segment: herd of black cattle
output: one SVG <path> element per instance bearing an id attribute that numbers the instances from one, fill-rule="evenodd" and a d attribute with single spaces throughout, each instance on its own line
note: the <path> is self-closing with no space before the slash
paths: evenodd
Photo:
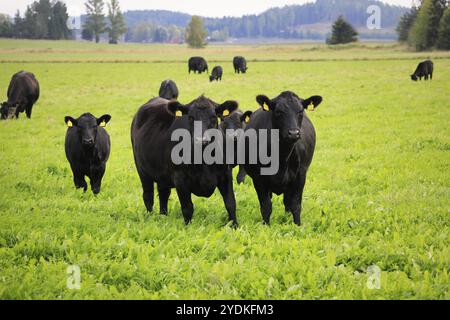
<path id="1" fill-rule="evenodd" d="M 314 154 L 316 139 L 314 127 L 304 111 L 313 110 L 322 102 L 322 96 L 313 96 L 304 100 L 289 90 L 272 99 L 260 94 L 256 99 L 261 108 L 254 112 L 241 112 L 236 101 L 226 101 L 219 104 L 202 95 L 185 106 L 177 101 L 179 93 L 177 86 L 172 80 L 166 80 L 160 85 L 159 97 L 153 98 L 139 109 L 132 122 L 131 129 L 131 139 L 135 163 L 143 188 L 143 198 L 147 211 L 152 212 L 154 203 L 154 186 L 156 182 L 159 197 L 161 214 L 168 214 L 168 200 L 172 189 L 175 188 L 180 202 L 185 223 L 189 224 L 193 216 L 194 209 L 191 196 L 210 197 L 218 187 L 223 198 L 229 219 L 233 224 L 237 226 L 236 203 L 233 187 L 232 169 L 238 164 L 174 164 L 171 158 L 171 151 L 176 143 L 171 138 L 173 132 L 178 129 L 187 129 L 193 136 L 194 122 L 201 122 L 203 133 L 201 141 L 191 141 L 192 144 L 200 142 L 203 147 L 207 147 L 212 142 L 211 138 L 204 134 L 208 129 L 218 129 L 224 137 L 240 129 L 246 131 L 251 129 L 257 131 L 275 129 L 279 131 L 279 171 L 273 175 L 262 175 L 260 169 L 268 165 L 258 158 L 255 164 L 240 164 L 237 183 L 242 183 L 247 175 L 251 177 L 259 200 L 261 213 L 264 223 L 269 224 L 272 211 L 272 194 L 283 195 L 285 210 L 293 215 L 294 223 L 300 225 L 302 195 L 306 180 L 306 175 Z M 107 114 L 97 118 L 90 113 L 85 113 L 76 119 L 69 116 L 65 117 L 67 128 L 65 144 L 66 156 L 72 170 L 75 187 L 87 191 L 86 175 L 90 180 L 91 188 L 94 194 L 99 194 L 110 151 L 110 137 L 104 128 L 112 117 Z M 18 118 L 20 113 L 26 112 L 27 117 L 31 118 L 33 106 L 39 98 L 40 90 L 38 81 L 32 73 L 21 71 L 12 77 L 7 93 L 8 101 L 1 104 L 0 115 L 2 120 Z M 419 64 L 411 79 L 415 81 L 432 79 L 434 69 L 433 62 L 427 60 Z M 189 72 L 208 72 L 207 62 L 201 57 L 194 57 L 189 60 Z M 243 57 L 235 57 L 233 63 L 236 73 L 247 73 L 247 63 Z M 209 80 L 221 80 L 222 68 L 216 65 Z M 234 144 L 237 149 L 237 136 L 233 136 Z M 271 150 L 270 139 L 267 143 L 267 150 Z M 257 134 L 257 146 L 261 139 Z"/>

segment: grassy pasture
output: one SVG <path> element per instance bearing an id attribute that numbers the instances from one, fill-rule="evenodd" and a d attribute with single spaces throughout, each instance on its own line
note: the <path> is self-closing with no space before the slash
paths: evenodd
<path id="1" fill-rule="evenodd" d="M 109 46 L 70 42 L 24 41 L 0 40 L 0 100 L 5 100 L 11 74 L 23 69 L 34 72 L 41 85 L 41 98 L 34 108 L 32 120 L 0 121 L 0 299 L 83 299 L 87 298 L 212 299 L 449 299 L 450 127 L 450 54 L 443 52 L 412 53 L 394 44 L 371 44 L 331 48 L 316 44 L 272 46 L 211 46 L 202 51 L 193 51 L 182 46 L 136 45 Z M 291 90 L 305 98 L 319 93 L 325 100 L 310 116 L 318 133 L 317 149 L 305 188 L 302 227 L 296 227 L 284 212 L 281 197 L 275 197 L 271 227 L 262 225 L 257 198 L 250 179 L 235 189 L 240 227 L 234 230 L 226 226 L 226 213 L 218 191 L 211 199 L 194 198 L 195 213 L 192 225 L 185 227 L 175 191 L 169 201 L 169 217 L 147 214 L 141 196 L 141 186 L 134 166 L 129 133 L 131 120 L 138 107 L 157 94 L 160 82 L 168 78 L 174 79 L 180 90 L 180 101 L 187 103 L 203 93 L 217 102 L 232 99 L 239 101 L 241 110 L 256 110 L 255 95 L 262 93 L 272 97 L 284 90 Z M 112 120 L 107 129 L 112 138 L 112 151 L 101 193 L 98 197 L 74 189 L 70 168 L 64 154 L 65 115 L 77 116 L 87 111 L 100 115 L 110 112 Z M 211 61 L 219 61 L 224 68 L 223 83 L 209 83 L 206 75 L 188 75 L 186 61 L 190 55 L 202 55 Z M 434 58 L 436 71 L 433 82 L 414 83 L 408 79 L 419 61 L 427 57 Z M 236 52 L 252 59 L 247 76 L 233 74 L 231 59 Z M 66 286 L 68 265 L 78 265 L 81 269 L 81 290 L 69 290 Z M 380 289 L 369 290 L 367 268 L 374 264 L 382 270 Z"/>

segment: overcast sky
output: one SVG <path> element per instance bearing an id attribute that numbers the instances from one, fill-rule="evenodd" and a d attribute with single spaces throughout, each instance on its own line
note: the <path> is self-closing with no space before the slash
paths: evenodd
<path id="1" fill-rule="evenodd" d="M 240 16 L 244 14 L 258 14 L 272 7 L 282 6 L 290 4 L 301 4 L 314 1 L 310 0 L 119 0 L 123 11 L 138 9 L 160 9 L 183 12 L 193 14 L 211 17 L 234 16 Z M 0 12 L 12 15 L 19 9 L 23 13 L 27 5 L 35 1 L 33 0 L 0 0 Z M 84 13 L 85 9 L 84 4 L 87 0 L 63 0 L 67 5 L 69 11 L 69 15 L 76 16 Z M 407 6 L 411 6 L 412 0 L 381 0 L 386 3 Z"/>

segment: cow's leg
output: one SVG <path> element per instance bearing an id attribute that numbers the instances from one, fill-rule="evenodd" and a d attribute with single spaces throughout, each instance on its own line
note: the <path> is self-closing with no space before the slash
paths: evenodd
<path id="1" fill-rule="evenodd" d="M 237 176 L 237 180 L 238 184 L 241 184 L 245 182 L 246 174 L 246 172 L 244 166 L 240 165 L 239 167 L 239 171 Z"/>
<path id="2" fill-rule="evenodd" d="M 177 188 L 176 188 L 180 203 L 182 209 L 182 213 L 185 221 L 186 226 L 187 225 L 191 222 L 193 215 L 194 208 L 191 197 L 191 192 L 187 190 L 184 186 L 180 187 L 181 186 L 177 186 Z"/>
<path id="3" fill-rule="evenodd" d="M 145 205 L 148 212 L 152 212 L 153 211 L 154 199 L 154 181 L 147 176 L 146 174 L 138 170 L 138 174 L 139 174 L 141 180 L 141 184 L 143 188 L 143 200 Z"/>
<path id="4" fill-rule="evenodd" d="M 233 188 L 233 183 L 232 170 L 230 169 L 222 180 L 219 184 L 218 187 L 221 194 L 222 195 L 227 212 L 228 212 L 229 220 L 233 222 L 233 226 L 237 226 L 236 209 L 236 202 L 234 193 Z"/>
<path id="5" fill-rule="evenodd" d="M 91 172 L 90 182 L 91 186 L 92 192 L 96 195 L 100 193 L 102 180 L 106 169 L 106 165 L 102 165 L 100 166 L 92 169 Z"/>
<path id="6" fill-rule="evenodd" d="M 294 222 L 296 225 L 300 226 L 301 224 L 302 199 L 306 180 L 306 173 L 302 174 L 301 173 L 299 179 L 298 184 L 297 184 L 291 189 L 295 191 L 293 191 L 293 195 L 291 199 L 291 206 Z"/>
<path id="7" fill-rule="evenodd" d="M 75 184 L 76 189 L 78 189 L 82 188 L 85 193 L 87 190 L 87 183 L 86 183 L 84 174 L 79 170 L 72 168 L 74 181 L 74 186 Z"/>
<path id="8" fill-rule="evenodd" d="M 26 105 L 25 110 L 27 118 L 30 119 L 31 117 L 33 104 L 31 103 L 30 103 Z"/>
<path id="9" fill-rule="evenodd" d="M 15 111 L 15 118 L 18 119 L 19 119 L 19 116 L 21 112 L 24 112 L 20 110 L 22 109 L 18 107 L 17 107 Z"/>
<path id="10" fill-rule="evenodd" d="M 285 208 L 285 212 L 288 213 L 293 213 L 292 205 L 294 193 L 295 190 L 292 190 L 290 187 L 289 189 L 291 190 L 286 191 L 283 196 L 283 201 Z"/>
<path id="11" fill-rule="evenodd" d="M 256 190 L 260 204 L 260 208 L 262 217 L 265 224 L 270 225 L 270 219 L 272 211 L 272 201 L 271 203 L 272 194 L 270 190 L 266 187 L 262 181 L 257 181 L 259 180 L 254 179 L 254 186 Z"/>
<path id="12" fill-rule="evenodd" d="M 158 189 L 158 192 L 160 204 L 160 214 L 167 215 L 168 211 L 168 201 L 170 196 L 171 190 L 171 188 L 161 184 L 159 184 L 157 185 Z"/>
<path id="13" fill-rule="evenodd" d="M 433 73 L 430 73 L 430 79 L 431 81 L 433 77 Z"/>

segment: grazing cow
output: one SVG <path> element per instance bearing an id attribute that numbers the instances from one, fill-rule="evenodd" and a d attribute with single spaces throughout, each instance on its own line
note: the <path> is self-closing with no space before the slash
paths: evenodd
<path id="1" fill-rule="evenodd" d="M 197 72 L 200 74 L 204 72 L 209 72 L 208 69 L 208 65 L 206 61 L 203 57 L 193 57 L 191 58 L 190 58 L 188 63 L 189 67 L 189 74 L 190 74 L 192 70 L 195 74 Z"/>
<path id="2" fill-rule="evenodd" d="M 246 60 L 244 57 L 240 56 L 236 56 L 235 58 L 234 56 L 233 62 L 235 73 L 243 73 L 245 74 L 248 69 Z"/>
<path id="3" fill-rule="evenodd" d="M 210 82 L 213 82 L 215 80 L 217 81 L 222 80 L 223 71 L 222 67 L 218 66 L 215 66 L 212 71 L 212 73 L 210 77 Z"/>
<path id="4" fill-rule="evenodd" d="M 178 89 L 174 81 L 170 80 L 166 80 L 161 83 L 161 84 L 159 92 L 159 97 L 169 100 L 178 99 L 179 93 Z"/>
<path id="5" fill-rule="evenodd" d="M 109 158 L 111 145 L 109 136 L 104 128 L 111 118 L 111 115 L 104 115 L 98 119 L 89 113 L 85 113 L 77 119 L 75 119 L 69 116 L 65 117 L 65 121 L 68 127 L 66 135 L 65 146 L 66 157 L 70 164 L 73 174 L 74 182 L 76 189 L 83 188 L 85 193 L 87 190 L 87 185 L 85 180 L 85 176 L 89 177 L 92 191 L 96 194 L 100 193 L 102 179 L 106 169 L 106 163 Z"/>
<path id="6" fill-rule="evenodd" d="M 232 174 L 230 166 L 223 164 L 188 164 L 184 161 L 181 165 L 173 163 L 171 155 L 173 147 L 179 143 L 171 140 L 173 131 L 184 128 L 184 132 L 189 132 L 192 137 L 189 142 L 193 151 L 195 147 L 206 148 L 211 144 L 212 138 L 205 134 L 206 130 L 213 128 L 218 130 L 218 115 L 231 114 L 237 107 L 237 103 L 233 101 L 227 101 L 220 105 L 203 96 L 184 106 L 176 101 L 170 101 L 156 97 L 140 108 L 133 120 L 131 130 L 131 138 L 136 166 L 143 188 L 143 199 L 146 207 L 149 212 L 153 211 L 154 197 L 154 185 L 156 181 L 159 197 L 161 214 L 167 214 L 168 201 L 172 188 L 176 188 L 185 223 L 189 224 L 192 220 L 194 208 L 191 198 L 192 194 L 202 197 L 210 197 L 217 187 L 223 198 L 229 219 L 235 225 L 237 224 L 236 213 L 236 203 L 233 189 Z M 193 136 L 194 122 L 202 122 L 202 137 Z M 193 155 L 186 155 L 192 160 Z"/>
<path id="7" fill-rule="evenodd" d="M 432 80 L 434 68 L 434 64 L 431 60 L 427 60 L 420 63 L 415 71 L 411 76 L 412 81 L 422 80 L 422 77 L 424 77 L 426 81 L 427 81 L 429 77 L 431 81 Z"/>
<path id="8" fill-rule="evenodd" d="M 20 113 L 25 111 L 28 118 L 31 118 L 32 110 L 33 106 L 39 98 L 40 92 L 39 84 L 34 75 L 34 74 L 24 71 L 22 71 L 15 74 L 12 78 L 9 85 L 7 93 L 8 101 L 1 104 L 0 113 L 0 118 L 5 119 L 18 118 Z"/>
<path id="9" fill-rule="evenodd" d="M 246 126 L 250 121 L 253 111 L 248 111 L 244 113 L 238 109 L 230 115 L 225 117 L 219 116 L 221 120 L 220 128 L 227 139 L 231 139 L 234 140 L 234 163 L 233 167 L 235 167 L 237 162 L 238 142 L 239 135 L 237 130 L 244 130 Z M 243 166 L 239 166 L 239 171 L 237 176 L 237 180 L 238 184 L 244 183 L 246 175 L 245 170 Z"/>
<path id="10" fill-rule="evenodd" d="M 295 224 L 300 225 L 301 206 L 303 190 L 305 185 L 307 171 L 312 161 L 316 142 L 315 129 L 304 111 L 307 108 L 316 108 L 322 101 L 322 97 L 314 96 L 305 100 L 298 97 L 295 93 L 288 91 L 271 100 L 267 96 L 261 95 L 257 97 L 257 102 L 263 108 L 253 113 L 250 122 L 246 127 L 246 131 L 252 129 L 257 130 L 268 130 L 269 134 L 272 130 L 277 129 L 279 133 L 279 168 L 277 173 L 273 175 L 261 175 L 262 165 L 258 157 L 258 163 L 253 165 L 246 162 L 245 170 L 252 179 L 259 199 L 261 212 L 265 224 L 269 224 L 272 211 L 271 194 L 284 195 L 284 204 L 286 211 L 292 213 Z M 266 147 L 271 151 L 270 138 Z M 258 134 L 258 146 L 261 141 Z"/>

